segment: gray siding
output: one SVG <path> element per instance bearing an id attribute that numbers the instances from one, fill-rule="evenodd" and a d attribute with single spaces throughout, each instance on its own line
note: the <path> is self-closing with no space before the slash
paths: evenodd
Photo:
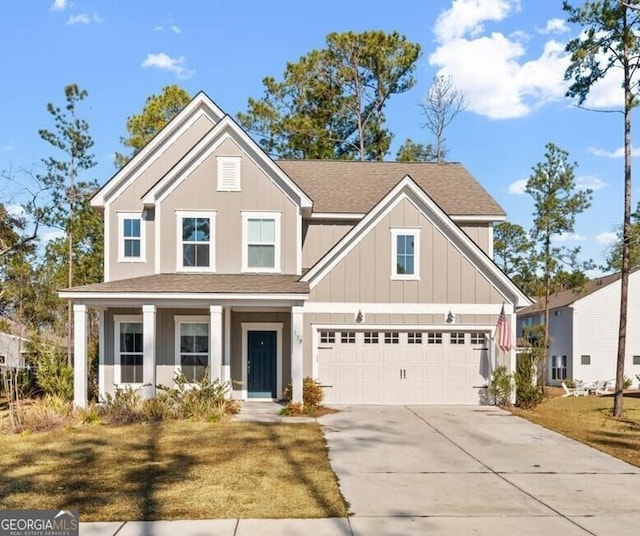
<path id="1" fill-rule="evenodd" d="M 302 268 L 310 268 L 336 244 L 348 231 L 352 229 L 355 223 L 346 221 L 305 221 L 303 225 Z"/>
<path id="2" fill-rule="evenodd" d="M 492 228 L 489 223 L 484 223 L 482 224 L 460 224 L 459 226 L 487 255 L 491 255 L 491 245 L 493 238 Z"/>

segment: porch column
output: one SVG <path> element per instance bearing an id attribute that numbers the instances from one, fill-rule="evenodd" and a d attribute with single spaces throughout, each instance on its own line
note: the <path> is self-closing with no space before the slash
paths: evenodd
<path id="1" fill-rule="evenodd" d="M 87 408 L 87 339 L 88 309 L 85 304 L 78 304 L 73 304 L 74 320 L 74 405 L 79 408 Z"/>
<path id="2" fill-rule="evenodd" d="M 509 364 L 510 368 L 509 372 L 513 375 L 517 369 L 517 321 L 516 308 L 515 304 L 509 307 L 512 309 L 508 316 L 510 324 L 511 334 L 512 347 L 510 353 L 510 362 Z M 514 403 L 516 402 L 516 392 L 515 387 L 512 392 L 511 398 L 511 402 Z"/>
<path id="3" fill-rule="evenodd" d="M 100 309 L 98 321 L 99 336 L 98 345 L 99 343 L 98 356 L 98 374 L 99 396 L 100 401 L 105 396 L 106 392 L 105 362 L 106 354 L 106 315 L 104 309 Z"/>
<path id="4" fill-rule="evenodd" d="M 303 314 L 301 306 L 292 306 L 291 311 L 291 366 L 292 388 L 292 403 L 303 403 Z"/>
<path id="5" fill-rule="evenodd" d="M 230 364 L 231 356 L 231 307 L 224 307 L 224 354 L 222 372 L 222 380 L 226 382 L 231 382 L 231 362 Z M 232 385 L 230 389 L 234 389 Z"/>
<path id="6" fill-rule="evenodd" d="M 211 358 L 210 371 L 211 382 L 218 378 L 222 382 L 222 363 L 223 351 L 222 306 L 218 305 L 210 305 L 210 354 Z"/>
<path id="7" fill-rule="evenodd" d="M 143 388 L 141 393 L 143 398 L 152 398 L 155 396 L 156 374 L 156 305 L 143 305 L 142 309 L 143 311 Z"/>

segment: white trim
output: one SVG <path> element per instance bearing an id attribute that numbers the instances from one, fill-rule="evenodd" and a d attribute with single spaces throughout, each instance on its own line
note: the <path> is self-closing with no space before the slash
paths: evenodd
<path id="1" fill-rule="evenodd" d="M 230 373 L 231 353 L 231 307 L 227 306 L 223 308 L 224 328 L 224 350 L 222 370 L 222 381 L 231 381 Z"/>
<path id="2" fill-rule="evenodd" d="M 154 232 L 155 254 L 155 260 L 154 273 L 157 274 L 162 273 L 161 264 L 162 260 L 161 255 L 162 240 L 161 238 L 163 234 L 161 231 L 162 227 L 161 220 L 161 211 L 159 205 L 154 212 Z"/>
<path id="3" fill-rule="evenodd" d="M 369 314 L 446 314 L 450 311 L 455 315 L 471 314 L 480 315 L 498 315 L 503 304 L 461 304 L 439 303 L 369 303 L 347 302 L 311 302 L 307 301 L 304 305 L 304 313 L 329 313 L 356 314 L 360 309 L 364 315 Z M 514 309 L 513 304 L 505 303 L 505 313 L 512 313 Z"/>
<path id="4" fill-rule="evenodd" d="M 420 228 L 390 228 L 391 238 L 391 280 L 420 280 Z M 397 236 L 413 236 L 414 240 L 414 270 L 413 274 L 397 274 Z"/>
<path id="5" fill-rule="evenodd" d="M 303 227 L 302 211 L 300 207 L 297 207 L 296 215 L 296 274 L 301 276 L 302 272 L 302 250 L 303 246 L 302 241 L 302 225 Z"/>
<path id="6" fill-rule="evenodd" d="M 304 351 L 303 345 L 304 339 L 304 321 L 303 308 L 300 306 L 291 306 L 291 372 L 292 394 L 291 403 L 303 403 Z"/>
<path id="7" fill-rule="evenodd" d="M 279 399 L 282 397 L 282 359 L 283 349 L 282 345 L 283 341 L 283 323 L 265 323 L 241 322 L 242 344 L 242 378 L 241 399 L 248 399 L 247 367 L 248 357 L 248 331 L 275 331 L 277 335 L 276 343 L 277 357 L 277 367 L 276 398 Z M 251 400 L 260 400 L 251 398 Z"/>
<path id="8" fill-rule="evenodd" d="M 110 237 L 111 227 L 110 222 L 111 216 L 111 212 L 106 209 L 103 212 L 103 223 L 104 227 L 103 248 L 103 262 L 104 278 L 104 282 L 110 282 L 110 270 L 111 256 Z"/>
<path id="9" fill-rule="evenodd" d="M 488 227 L 488 249 L 487 253 L 490 258 L 493 259 L 494 257 L 494 227 L 493 223 L 489 223 L 487 227 Z"/>
<path id="10" fill-rule="evenodd" d="M 202 315 L 174 315 L 174 369 L 176 373 L 182 372 L 180 347 L 180 331 L 182 324 L 203 324 L 207 326 L 208 332 L 208 346 L 207 365 L 212 375 L 212 354 L 211 350 L 212 342 L 212 335 L 211 320 L 210 316 Z"/>
<path id="11" fill-rule="evenodd" d="M 74 331 L 73 335 L 74 345 L 74 368 L 73 372 L 74 378 L 74 406 L 81 408 L 86 408 L 88 399 L 87 380 L 87 373 L 88 369 L 87 358 L 87 345 L 88 335 L 87 331 L 88 321 L 88 309 L 86 305 L 77 303 L 73 305 L 73 323 Z"/>
<path id="12" fill-rule="evenodd" d="M 98 393 L 99 400 L 102 400 L 106 393 L 106 379 L 105 375 L 106 369 L 105 361 L 106 343 L 106 315 L 104 310 L 98 310 L 98 328 L 99 332 L 98 347 L 98 384 L 99 388 Z"/>
<path id="13" fill-rule="evenodd" d="M 269 301 L 276 301 L 280 303 L 291 301 L 304 301 L 308 299 L 308 293 L 246 293 L 176 292 L 98 292 L 90 292 L 63 290 L 58 292 L 58 296 L 62 299 L 77 299 L 86 300 L 95 299 L 110 302 L 129 299 L 133 302 L 156 300 L 163 303 L 168 301 L 174 303 L 183 300 L 214 300 L 218 301 L 222 300 L 247 302 L 252 301 L 260 302 Z"/>
<path id="14" fill-rule="evenodd" d="M 118 190 L 124 189 L 127 185 L 145 172 L 164 152 L 163 147 L 171 147 L 173 141 L 183 135 L 200 117 L 208 117 L 214 125 L 224 116 L 224 112 L 203 92 L 199 92 L 178 115 L 120 170 L 98 191 L 90 201 L 91 206 L 98 207 L 104 206 L 108 203 L 107 198 L 115 198 Z"/>
<path id="15" fill-rule="evenodd" d="M 457 332 L 488 332 L 493 337 L 495 333 L 495 325 L 489 324 L 453 324 L 442 323 L 438 324 L 434 323 L 424 324 L 371 324 L 371 323 L 360 325 L 337 323 L 325 323 L 316 322 L 312 323 L 316 330 L 327 331 L 347 331 L 351 332 L 372 331 L 387 331 L 402 332 L 413 331 L 430 332 L 434 331 L 446 333 Z"/>
<path id="16" fill-rule="evenodd" d="M 209 323 L 210 341 L 209 345 L 210 351 L 210 380 L 212 383 L 216 380 L 223 382 L 222 366 L 223 362 L 223 308 L 219 305 L 210 305 Z"/>
<path id="17" fill-rule="evenodd" d="M 343 259 L 347 256 L 360 241 L 386 216 L 403 200 L 408 200 L 428 219 L 436 225 L 440 224 L 447 231 L 448 235 L 454 238 L 472 254 L 472 256 L 465 255 L 453 240 L 448 240 L 472 265 L 482 275 L 502 294 L 506 301 L 512 301 L 489 278 L 487 274 L 491 274 L 516 299 L 518 306 L 532 305 L 531 301 L 497 266 L 442 210 L 407 174 L 393 189 L 318 262 L 302 277 L 300 281 L 309 282 L 312 289 Z"/>
<path id="18" fill-rule="evenodd" d="M 121 380 L 121 371 L 120 326 L 121 323 L 138 323 L 143 324 L 143 314 L 137 315 L 113 315 L 114 327 L 114 347 L 114 383 L 116 387 L 129 386 L 136 388 L 140 388 L 143 384 L 142 382 L 138 383 L 123 383 Z M 143 347 L 143 375 L 144 377 L 144 345 Z"/>
<path id="19" fill-rule="evenodd" d="M 281 223 L 281 218 L 282 214 L 280 212 L 256 211 L 241 211 L 242 223 L 242 273 L 281 273 L 281 252 L 282 248 Z M 248 220 L 253 219 L 274 220 L 274 226 L 275 239 L 274 250 L 274 268 L 262 267 L 248 267 Z"/>
<path id="20" fill-rule="evenodd" d="M 216 257 L 215 253 L 216 247 L 216 211 L 176 210 L 176 272 L 195 272 L 199 273 L 206 272 L 215 272 Z M 196 218 L 209 219 L 210 234 L 209 245 L 209 266 L 183 266 L 183 240 L 182 236 L 183 230 L 183 218 Z M 157 229 L 159 235 L 161 230 Z"/>
<path id="21" fill-rule="evenodd" d="M 217 156 L 217 191 L 222 192 L 237 192 L 241 191 L 241 165 L 242 159 L 238 156 Z M 224 166 L 231 164 L 234 166 L 233 172 L 235 173 L 234 182 L 231 186 L 225 186 L 222 181 L 224 174 Z"/>
<path id="22" fill-rule="evenodd" d="M 451 215 L 450 218 L 458 224 L 471 223 L 490 223 L 497 222 L 506 221 L 506 215 Z"/>
<path id="23" fill-rule="evenodd" d="M 310 217 L 311 220 L 358 220 L 363 218 L 367 214 L 363 213 L 345 213 L 317 212 L 313 212 Z"/>
<path id="24" fill-rule="evenodd" d="M 156 336 L 157 332 L 156 311 L 156 305 L 145 304 L 142 306 L 143 318 L 143 384 L 142 395 L 146 398 L 151 398 L 155 396 L 156 376 L 156 355 L 157 341 Z"/>
<path id="25" fill-rule="evenodd" d="M 142 263 L 146 262 L 146 236 L 145 221 L 141 212 L 129 211 L 116 212 L 118 221 L 118 249 L 117 262 L 122 263 Z M 125 240 L 124 233 L 124 220 L 139 220 L 140 224 L 140 235 L 138 238 L 140 242 L 140 257 L 125 257 L 124 252 L 124 244 Z"/>

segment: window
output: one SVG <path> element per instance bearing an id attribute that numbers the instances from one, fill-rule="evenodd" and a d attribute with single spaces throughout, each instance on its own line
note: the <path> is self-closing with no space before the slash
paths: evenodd
<path id="1" fill-rule="evenodd" d="M 243 213 L 243 272 L 280 272 L 280 214 L 272 213 Z"/>
<path id="2" fill-rule="evenodd" d="M 485 334 L 481 332 L 473 332 L 471 333 L 470 334 L 470 343 L 473 345 L 477 345 L 484 344 L 485 342 Z"/>
<path id="3" fill-rule="evenodd" d="M 551 372 L 552 376 L 552 380 L 565 380 L 567 377 L 567 360 L 566 355 L 553 355 L 552 358 L 552 368 Z"/>
<path id="4" fill-rule="evenodd" d="M 391 255 L 391 279 L 419 279 L 419 229 L 391 229 L 392 250 Z"/>
<path id="5" fill-rule="evenodd" d="M 116 334 L 115 349 L 116 371 L 115 380 L 117 384 L 143 384 L 143 324 L 140 317 L 129 317 L 115 316 L 116 326 Z"/>
<path id="6" fill-rule="evenodd" d="M 331 331 L 320 331 L 320 342 L 324 344 L 330 344 L 335 343 L 336 338 L 335 337 L 335 332 Z"/>
<path id="7" fill-rule="evenodd" d="M 640 355 L 634 355 L 633 358 L 633 365 L 640 365 Z"/>
<path id="8" fill-rule="evenodd" d="M 6 359 L 6 355 L 0 354 L 0 366 L 5 366 L 7 364 Z"/>
<path id="9" fill-rule="evenodd" d="M 177 345 L 176 358 L 176 365 L 178 370 L 181 371 L 190 382 L 197 382 L 204 378 L 206 369 L 209 365 L 209 325 L 207 317 L 176 317 L 176 323 L 177 327 L 176 334 Z"/>
<path id="10" fill-rule="evenodd" d="M 215 212 L 185 212 L 178 212 L 178 239 L 179 243 L 177 264 L 178 268 L 184 271 L 214 271 L 214 246 L 213 237 L 215 233 Z"/>
<path id="11" fill-rule="evenodd" d="M 385 332 L 384 335 L 384 340 L 385 344 L 398 344 L 399 342 L 399 332 Z"/>
<path id="12" fill-rule="evenodd" d="M 240 191 L 241 168 L 241 157 L 223 156 L 217 157 L 217 191 Z"/>
<path id="13" fill-rule="evenodd" d="M 463 332 L 452 332 L 450 335 L 450 344 L 455 345 L 460 345 L 465 344 L 465 333 Z"/>
<path id="14" fill-rule="evenodd" d="M 118 213 L 118 229 L 119 234 L 118 245 L 118 262 L 144 262 L 144 255 L 145 251 L 144 240 L 144 226 L 142 218 L 139 213 Z"/>
<path id="15" fill-rule="evenodd" d="M 440 332 L 428 332 L 427 337 L 427 344 L 442 344 L 442 333 Z"/>
<path id="16" fill-rule="evenodd" d="M 377 332 L 364 332 L 364 343 L 367 344 L 378 344 L 379 342 L 379 333 Z"/>
<path id="17" fill-rule="evenodd" d="M 420 332 L 408 332 L 407 336 L 407 340 L 408 344 L 421 344 L 422 342 L 422 333 Z"/>
<path id="18" fill-rule="evenodd" d="M 557 317 L 561 315 L 561 311 L 560 310 L 556 310 L 553 312 L 553 316 Z"/>
<path id="19" fill-rule="evenodd" d="M 355 332 L 341 332 L 341 343 L 346 344 L 351 344 L 355 343 Z"/>
<path id="20" fill-rule="evenodd" d="M 590 355 L 581 355 L 581 365 L 590 365 L 591 363 Z"/>

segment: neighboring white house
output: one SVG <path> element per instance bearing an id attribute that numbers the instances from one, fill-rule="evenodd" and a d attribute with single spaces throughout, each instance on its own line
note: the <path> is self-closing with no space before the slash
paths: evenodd
<path id="1" fill-rule="evenodd" d="M 16 335 L 4 333 L 0 333 L 0 367 L 23 368 L 25 365 L 24 356 L 26 349 L 27 340 Z"/>
<path id="2" fill-rule="evenodd" d="M 568 290 L 552 295 L 550 299 L 549 327 L 550 337 L 547 368 L 547 384 L 558 385 L 565 379 L 574 379 L 588 382 L 615 379 L 618 341 L 620 298 L 620 274 L 616 273 L 590 281 L 579 291 Z M 640 271 L 635 270 L 631 273 L 629 283 L 625 375 L 635 381 L 635 375 L 640 373 Z M 527 328 L 544 322 L 542 301 L 520 311 L 517 316 L 517 333 L 519 337 L 526 336 Z"/>

